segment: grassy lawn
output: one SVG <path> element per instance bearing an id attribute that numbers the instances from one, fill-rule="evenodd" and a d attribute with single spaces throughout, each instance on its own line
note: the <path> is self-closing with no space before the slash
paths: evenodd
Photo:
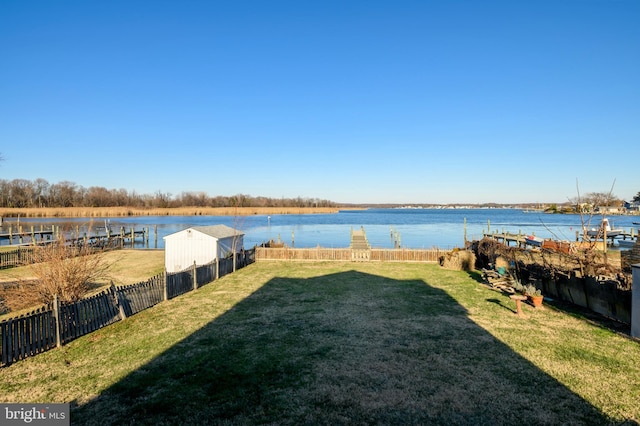
<path id="1" fill-rule="evenodd" d="M 640 344 L 598 323 L 549 305 L 537 310 L 527 305 L 523 319 L 515 316 L 513 300 L 478 283 L 476 274 L 445 270 L 436 265 L 378 263 L 261 263 L 249 266 L 186 295 L 164 303 L 64 346 L 0 370 L 0 401 L 5 402 L 72 402 L 72 424 L 367 424 L 611 424 L 640 422 Z"/>

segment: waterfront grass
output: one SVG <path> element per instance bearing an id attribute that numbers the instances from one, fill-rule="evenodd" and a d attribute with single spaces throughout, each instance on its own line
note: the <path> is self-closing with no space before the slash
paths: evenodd
<path id="1" fill-rule="evenodd" d="M 640 344 L 615 331 L 548 304 L 540 310 L 525 305 L 524 317 L 515 316 L 513 300 L 478 283 L 478 274 L 444 270 L 437 265 L 385 263 L 260 263 L 246 267 L 192 292 L 76 340 L 67 345 L 0 370 L 0 397 L 3 402 L 72 402 L 72 424 L 516 424 L 602 424 L 640 421 L 640 365 Z"/>
<path id="2" fill-rule="evenodd" d="M 188 207 L 164 208 L 107 207 L 53 207 L 31 208 L 0 208 L 0 217 L 11 218 L 102 218 L 139 216 L 237 216 L 260 215 L 291 214 L 336 213 L 340 210 L 353 210 L 357 208 L 319 207 L 208 207 L 186 206 Z"/>

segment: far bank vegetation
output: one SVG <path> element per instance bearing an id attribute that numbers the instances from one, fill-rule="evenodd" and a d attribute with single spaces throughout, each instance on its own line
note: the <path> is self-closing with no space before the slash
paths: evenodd
<path id="1" fill-rule="evenodd" d="M 205 214 L 213 209 L 225 211 L 232 211 L 236 209 L 285 209 L 337 209 L 337 204 L 331 201 L 317 198 L 276 198 L 238 194 L 230 196 L 210 196 L 204 192 L 183 192 L 177 195 L 158 191 L 154 194 L 141 194 L 123 189 L 110 189 L 95 186 L 87 188 L 68 181 L 51 184 L 44 179 L 28 180 L 24 179 L 0 180 L 0 209 L 12 209 L 3 211 L 5 215 L 16 210 L 31 212 L 31 209 L 53 209 L 48 212 L 85 211 L 89 208 L 96 209 L 113 209 L 114 214 L 119 216 L 145 214 L 152 210 L 156 216 L 163 211 L 185 209 L 178 214 Z"/>

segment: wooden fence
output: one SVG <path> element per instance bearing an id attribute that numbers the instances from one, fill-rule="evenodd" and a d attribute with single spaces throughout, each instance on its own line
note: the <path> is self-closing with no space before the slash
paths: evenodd
<path id="1" fill-rule="evenodd" d="M 36 247 L 31 246 L 29 247 L 18 247 L 17 249 L 10 251 L 4 251 L 0 252 L 0 269 L 30 264 L 35 262 L 35 254 Z"/>
<path id="2" fill-rule="evenodd" d="M 206 265 L 195 266 L 177 273 L 162 273 L 143 282 L 124 286 L 112 286 L 95 295 L 70 303 L 62 303 L 55 299 L 53 304 L 41 307 L 23 315 L 0 322 L 0 366 L 6 366 L 17 361 L 65 344 L 79 337 L 126 318 L 161 302 L 196 289 L 255 261 L 255 248 L 231 258 L 218 260 Z"/>
<path id="3" fill-rule="evenodd" d="M 282 247 L 278 248 L 256 247 L 255 256 L 255 261 L 275 260 L 298 261 L 367 261 L 390 262 L 416 262 L 435 263 L 439 262 L 440 257 L 449 252 L 448 250 L 432 249 L 370 249 L 367 256 L 362 256 L 359 249 L 357 256 L 354 256 L 354 250 L 347 248 L 298 248 Z"/>

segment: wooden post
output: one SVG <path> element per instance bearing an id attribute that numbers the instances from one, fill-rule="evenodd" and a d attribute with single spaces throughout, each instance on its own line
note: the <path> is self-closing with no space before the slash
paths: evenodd
<path id="1" fill-rule="evenodd" d="M 114 284 L 112 280 L 111 283 L 111 290 L 113 293 L 115 301 L 119 311 L 119 314 L 122 320 L 126 319 L 126 314 L 124 310 L 124 308 L 118 296 L 118 293 Z"/>
<path id="2" fill-rule="evenodd" d="M 134 228 L 133 226 L 131 229 L 131 248 L 134 248 L 135 237 Z"/>
<path id="3" fill-rule="evenodd" d="M 163 290 L 163 300 L 166 301 L 168 300 L 168 275 L 166 269 L 166 267 L 163 274 L 163 283 L 164 281 Z"/>
<path id="4" fill-rule="evenodd" d="M 215 260 L 216 265 L 215 272 L 215 279 L 218 280 L 219 278 L 219 260 L 217 257 Z"/>
<path id="5" fill-rule="evenodd" d="M 61 347 L 61 341 L 60 322 L 59 307 L 58 294 L 54 295 L 53 306 L 53 311 L 55 323 L 56 341 L 56 347 Z"/>
<path id="6" fill-rule="evenodd" d="M 511 299 L 515 300 L 516 308 L 516 313 L 519 317 L 523 316 L 522 306 L 521 305 L 522 301 L 527 299 L 526 296 L 515 294 L 510 296 Z"/>
<path id="7" fill-rule="evenodd" d="M 194 261 L 193 264 L 193 288 L 194 292 L 198 287 L 197 276 L 197 268 L 196 261 Z"/>
<path id="8" fill-rule="evenodd" d="M 466 247 L 467 239 L 467 221 L 465 216 L 463 224 L 464 234 L 464 241 Z"/>
<path id="9" fill-rule="evenodd" d="M 12 225 L 10 225 L 9 228 L 9 245 L 12 245 L 13 241 L 13 234 Z"/>
<path id="10" fill-rule="evenodd" d="M 234 250 L 233 257 L 233 267 L 232 271 L 235 272 L 236 272 L 237 255 L 237 254 Z"/>
<path id="11" fill-rule="evenodd" d="M 157 229 L 157 225 L 154 225 L 154 248 L 157 249 L 158 247 L 158 238 Z"/>
<path id="12" fill-rule="evenodd" d="M 640 338 L 640 264 L 631 265 L 632 269 L 632 291 L 631 322 L 631 336 L 636 338 Z"/>

